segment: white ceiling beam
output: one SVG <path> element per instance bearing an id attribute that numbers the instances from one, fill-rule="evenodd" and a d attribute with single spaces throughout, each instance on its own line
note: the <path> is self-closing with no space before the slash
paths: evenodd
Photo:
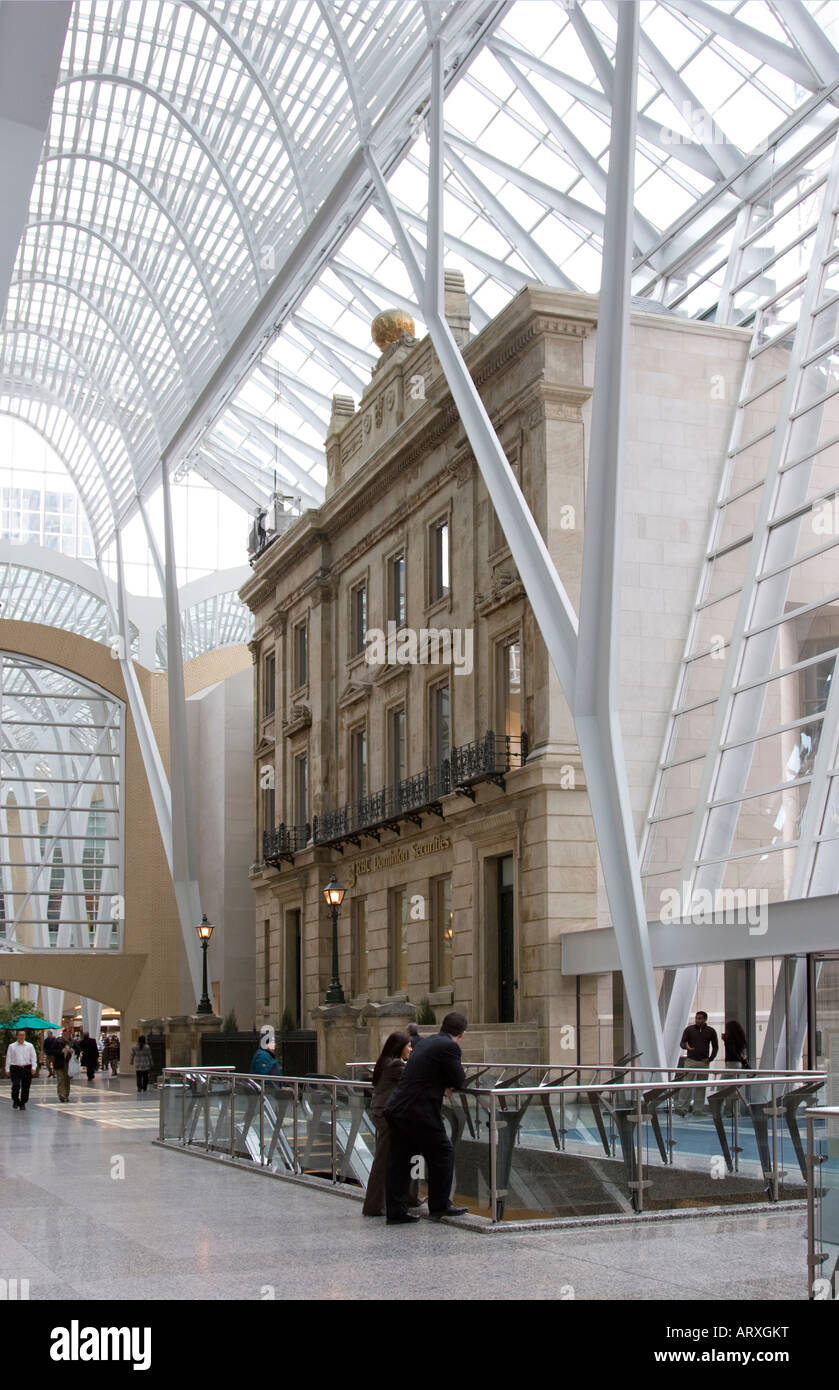
<path id="1" fill-rule="evenodd" d="M 3 190 L 0 202 L 0 319 L 5 309 L 10 281 L 29 210 L 30 199 L 51 114 L 63 48 L 72 5 L 65 0 L 42 0 L 37 5 L 21 0 L 4 0 L 0 7 L 0 168 L 3 172 Z"/>
<path id="2" fill-rule="evenodd" d="M 825 31 L 800 0 L 771 0 L 772 7 L 822 85 L 826 86 L 839 80 L 839 54 Z"/>
<path id="3" fill-rule="evenodd" d="M 611 107 L 608 98 L 596 89 L 558 69 L 505 40 L 493 37 L 487 46 L 495 54 L 504 53 L 518 64 L 552 82 L 609 122 L 611 117 Z M 713 183 L 719 175 L 716 165 L 702 145 L 684 138 L 677 144 L 668 143 L 664 129 L 660 123 L 639 113 L 637 117 L 637 130 L 639 138 L 664 151 L 674 160 L 694 169 Z M 606 131 L 604 144 L 609 141 Z"/>
<path id="4" fill-rule="evenodd" d="M 536 241 L 532 235 L 523 229 L 503 204 L 453 150 L 447 146 L 445 152 L 446 161 L 477 200 L 478 206 L 484 214 L 509 241 L 511 246 L 531 267 L 537 276 L 546 284 L 568 289 L 576 289 L 575 285 Z"/>
<path id="5" fill-rule="evenodd" d="M 726 11 L 699 0 L 667 0 L 667 8 L 699 23 L 713 35 L 718 35 L 789 78 L 800 86 L 808 90 L 817 91 L 822 84 L 802 56 L 772 37 L 733 17 Z"/>

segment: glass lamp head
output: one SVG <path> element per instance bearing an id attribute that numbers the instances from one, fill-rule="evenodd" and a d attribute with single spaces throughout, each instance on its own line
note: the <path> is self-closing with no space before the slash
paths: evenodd
<path id="1" fill-rule="evenodd" d="M 197 934 L 202 942 L 209 942 L 214 930 L 214 925 L 209 922 L 206 914 L 202 914 L 202 923 L 196 927 Z"/>
<path id="2" fill-rule="evenodd" d="M 328 906 L 340 907 L 346 891 L 338 881 L 334 873 L 323 891 L 324 900 Z"/>

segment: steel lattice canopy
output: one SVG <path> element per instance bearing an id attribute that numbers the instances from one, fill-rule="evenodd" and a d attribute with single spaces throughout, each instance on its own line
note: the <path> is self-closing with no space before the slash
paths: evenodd
<path id="1" fill-rule="evenodd" d="M 83 499 L 98 554 L 156 485 L 161 457 L 168 468 L 191 467 L 243 507 L 253 510 L 277 490 L 316 505 L 326 480 L 322 448 L 332 391 L 360 393 L 375 357 L 369 337 L 370 318 L 393 302 L 409 308 L 423 328 L 389 232 L 374 204 L 363 148 L 372 145 L 421 256 L 425 245 L 430 41 L 445 38 L 446 99 L 446 264 L 464 271 L 474 327 L 479 328 L 528 280 L 596 291 L 599 284 L 616 27 L 616 3 L 479 0 L 429 4 L 414 0 L 124 0 L 78 0 L 71 9 L 50 118 L 10 285 L 0 348 L 0 410 L 26 418 L 59 451 Z M 680 313 L 738 321 L 725 301 L 725 269 L 741 210 L 787 182 L 794 193 L 806 185 L 807 160 L 835 134 L 839 57 L 831 39 L 839 18 L 828 4 L 780 0 L 642 3 L 635 211 L 635 292 Z"/>

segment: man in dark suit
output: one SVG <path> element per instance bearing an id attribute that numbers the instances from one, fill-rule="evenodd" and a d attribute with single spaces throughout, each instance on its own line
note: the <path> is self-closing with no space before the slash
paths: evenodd
<path id="1" fill-rule="evenodd" d="M 429 1216 L 438 1220 L 444 1215 L 463 1215 L 467 1209 L 453 1206 L 450 1197 L 453 1174 L 453 1148 L 443 1125 L 441 1113 L 443 1098 L 447 1091 L 464 1088 L 466 1083 L 458 1042 L 466 1030 L 467 1021 L 463 1015 L 451 1013 L 444 1018 L 439 1035 L 424 1039 L 421 1048 L 409 1059 L 401 1078 L 386 1102 L 385 1114 L 392 1135 L 386 1182 L 386 1211 L 388 1224 L 410 1224 L 420 1219 L 409 1213 L 412 1166 L 420 1154 L 424 1158 L 427 1170 Z"/>

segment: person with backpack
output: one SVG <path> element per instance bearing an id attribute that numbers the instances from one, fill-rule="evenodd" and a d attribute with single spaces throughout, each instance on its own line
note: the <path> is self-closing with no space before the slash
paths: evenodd
<path id="1" fill-rule="evenodd" d="M 153 1066 L 152 1054 L 145 1035 L 140 1035 L 136 1044 L 131 1049 L 131 1064 L 135 1069 L 138 1094 L 147 1090 L 148 1086 L 149 1076 Z"/>

